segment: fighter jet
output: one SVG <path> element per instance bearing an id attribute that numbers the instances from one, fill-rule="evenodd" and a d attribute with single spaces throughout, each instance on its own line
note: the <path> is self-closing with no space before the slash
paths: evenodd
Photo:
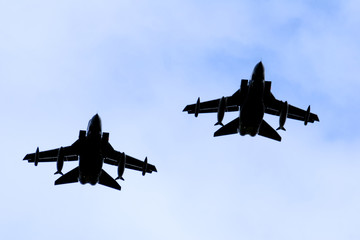
<path id="1" fill-rule="evenodd" d="M 87 130 L 80 130 L 78 139 L 71 146 L 63 147 L 51 150 L 40 152 L 38 147 L 35 153 L 27 154 L 23 159 L 35 164 L 36 167 L 39 162 L 57 162 L 57 170 L 55 174 L 63 175 L 55 181 L 55 185 L 79 182 L 82 184 L 90 183 L 92 186 L 98 183 L 115 189 L 121 190 L 121 186 L 117 182 L 118 179 L 124 180 L 123 175 L 125 168 L 141 171 L 143 176 L 147 173 L 158 172 L 155 166 L 148 163 L 147 157 L 142 161 L 125 154 L 124 152 L 119 152 L 113 149 L 109 142 L 109 133 L 105 132 L 102 132 L 101 119 L 97 113 L 89 122 Z M 116 166 L 118 175 L 116 179 L 114 179 L 106 172 L 102 168 L 104 163 Z M 78 161 L 79 165 L 77 167 L 65 174 L 62 173 L 62 169 L 65 161 Z"/>
<path id="2" fill-rule="evenodd" d="M 264 67 L 261 61 L 255 67 L 250 80 L 242 79 L 240 89 L 235 92 L 232 96 L 225 97 L 205 102 L 200 102 L 200 98 L 198 98 L 196 104 L 187 105 L 184 109 L 189 114 L 194 114 L 196 118 L 199 113 L 208 113 L 217 112 L 217 122 L 214 124 L 223 126 L 215 132 L 214 137 L 219 136 L 238 133 L 242 136 L 249 134 L 251 136 L 259 135 L 279 141 L 281 141 L 280 135 L 263 119 L 264 113 L 279 116 L 279 126 L 276 130 L 285 130 L 284 126 L 287 118 L 303 121 L 305 125 L 310 122 L 319 121 L 318 116 L 310 112 L 310 105 L 306 111 L 290 105 L 287 101 L 283 102 L 276 99 L 271 92 L 271 81 L 265 81 L 264 72 Z M 232 112 L 239 111 L 239 117 L 230 122 L 225 125 L 222 122 L 225 112 Z"/>

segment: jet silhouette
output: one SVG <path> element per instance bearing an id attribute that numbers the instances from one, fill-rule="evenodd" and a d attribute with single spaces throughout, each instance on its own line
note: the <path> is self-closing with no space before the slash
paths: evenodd
<path id="1" fill-rule="evenodd" d="M 82 184 L 91 183 L 89 184 L 94 185 L 98 183 L 115 189 L 121 190 L 121 186 L 115 181 L 118 179 L 124 180 L 122 176 L 124 172 L 125 168 L 141 171 L 143 176 L 147 173 L 157 172 L 156 166 L 149 164 L 146 157 L 144 162 L 123 153 L 119 152 L 113 149 L 109 142 L 109 133 L 106 132 L 102 133 L 101 120 L 98 114 L 95 114 L 89 122 L 87 130 L 88 131 L 80 130 L 79 137 L 71 146 L 63 147 L 51 150 L 40 152 L 38 147 L 35 153 L 27 154 L 23 159 L 34 163 L 36 167 L 39 162 L 57 162 L 57 171 L 54 173 L 63 175 L 55 181 L 55 185 L 78 182 L 78 181 Z M 116 179 L 114 179 L 102 169 L 104 163 L 117 166 L 118 170 L 118 175 Z M 63 165 L 65 161 L 79 161 L 79 166 L 65 174 L 62 173 Z"/>
<path id="2" fill-rule="evenodd" d="M 251 136 L 259 135 L 279 141 L 281 141 L 281 137 L 263 118 L 265 113 L 279 116 L 279 126 L 276 130 L 285 130 L 284 125 L 287 118 L 303 121 L 306 126 L 308 122 L 320 121 L 318 116 L 310 112 L 310 105 L 306 111 L 288 104 L 287 101 L 283 102 L 276 99 L 271 92 L 271 81 L 265 81 L 264 67 L 261 61 L 255 66 L 250 80 L 242 79 L 240 89 L 230 96 L 204 102 L 200 102 L 200 97 L 195 104 L 188 105 L 183 109 L 190 114 L 194 114 L 196 118 L 199 113 L 208 113 L 217 112 L 217 123 L 214 124 L 223 126 L 215 132 L 213 136 L 219 136 L 238 133 L 242 136 L 249 134 Z M 234 111 L 239 111 L 239 117 L 225 125 L 222 122 L 225 112 L 231 112 Z"/>

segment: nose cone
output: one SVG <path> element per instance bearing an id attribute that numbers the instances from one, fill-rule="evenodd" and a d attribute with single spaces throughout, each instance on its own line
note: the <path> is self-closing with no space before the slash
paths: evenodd
<path id="1" fill-rule="evenodd" d="M 92 117 L 93 118 L 89 121 L 88 130 L 88 135 L 93 134 L 101 134 L 101 120 L 98 114 L 97 114 Z"/>
<path id="2" fill-rule="evenodd" d="M 97 122 L 101 122 L 100 118 L 98 114 L 95 114 L 92 119 L 92 121 Z"/>
<path id="3" fill-rule="evenodd" d="M 260 72 L 264 72 L 264 67 L 262 61 L 260 61 L 255 67 L 255 71 Z"/>
<path id="4" fill-rule="evenodd" d="M 264 78 L 264 67 L 261 61 L 254 67 L 253 73 L 252 76 L 253 81 L 254 80 L 264 80 L 265 76 Z"/>

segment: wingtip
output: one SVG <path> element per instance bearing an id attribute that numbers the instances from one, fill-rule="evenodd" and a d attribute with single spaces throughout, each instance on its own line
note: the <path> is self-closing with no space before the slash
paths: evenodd
<path id="1" fill-rule="evenodd" d="M 186 105 L 183 110 L 183 112 L 189 112 L 190 111 L 190 107 L 189 106 L 191 105 Z"/>

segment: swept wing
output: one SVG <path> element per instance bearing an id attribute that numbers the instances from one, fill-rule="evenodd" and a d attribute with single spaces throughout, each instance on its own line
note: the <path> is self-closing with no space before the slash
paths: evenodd
<path id="1" fill-rule="evenodd" d="M 38 162 L 56 162 L 58 157 L 59 149 L 61 148 L 57 148 L 55 149 L 44 151 L 39 151 L 38 156 Z M 78 152 L 76 147 L 74 146 L 76 142 L 72 145 L 67 147 L 63 147 L 64 159 L 64 161 L 77 161 L 78 159 Z M 30 153 L 25 156 L 23 160 L 28 160 L 29 164 L 31 162 L 35 162 L 35 157 L 36 153 Z"/>
<path id="2" fill-rule="evenodd" d="M 265 113 L 273 115 L 280 116 L 282 107 L 284 103 L 283 101 L 278 100 L 274 97 L 272 93 L 271 92 L 269 98 L 265 99 Z M 288 113 L 287 118 L 295 119 L 296 120 L 305 121 L 305 117 L 307 116 L 307 111 L 296 107 L 289 104 Z M 312 123 L 319 120 L 318 116 L 315 114 L 310 112 L 309 114 L 308 121 Z"/>
<path id="3" fill-rule="evenodd" d="M 126 156 L 125 168 L 128 168 L 133 170 L 142 171 L 144 170 L 144 166 L 146 166 L 145 171 L 147 173 L 157 172 L 157 170 L 155 166 L 151 164 L 147 164 L 147 162 L 139 160 L 131 156 L 127 155 Z M 104 150 L 104 152 L 105 157 L 104 162 L 111 165 L 118 166 L 120 161 L 122 160 L 123 155 L 124 154 L 120 152 L 115 150 L 114 149 L 110 144 L 108 142 Z"/>
<path id="4" fill-rule="evenodd" d="M 198 110 L 198 113 L 214 113 L 218 112 L 219 105 L 221 98 L 217 99 L 203 102 L 199 102 L 198 109 L 197 108 L 197 104 L 191 104 L 186 106 L 183 110 L 188 112 L 188 114 L 195 114 L 197 110 Z M 240 97 L 240 90 L 239 90 L 231 96 L 226 97 L 226 101 L 225 112 L 230 112 L 239 111 L 239 107 L 241 104 L 242 100 Z"/>

